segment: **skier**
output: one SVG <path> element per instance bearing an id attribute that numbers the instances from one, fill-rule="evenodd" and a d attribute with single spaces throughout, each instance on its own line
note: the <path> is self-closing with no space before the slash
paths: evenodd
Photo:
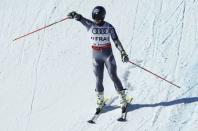
<path id="1" fill-rule="evenodd" d="M 68 18 L 73 19 L 74 19 L 81 22 L 87 29 L 89 34 L 90 43 L 92 47 L 92 51 L 93 63 L 94 73 L 96 77 L 96 86 L 95 90 L 97 95 L 97 109 L 101 109 L 104 105 L 105 104 L 104 99 L 103 75 L 104 69 L 104 65 L 105 65 L 108 71 L 110 77 L 114 84 L 115 88 L 118 93 L 120 97 L 120 101 L 121 107 L 123 107 L 127 105 L 126 95 L 125 90 L 122 85 L 120 80 L 117 75 L 117 68 L 113 53 L 112 52 L 110 37 L 111 37 L 115 44 L 115 45 L 120 52 L 121 54 L 121 58 L 123 62 L 128 62 L 129 60 L 128 56 L 125 51 L 121 43 L 113 26 L 109 23 L 105 21 L 104 20 L 106 13 L 105 8 L 101 6 L 97 6 L 93 9 L 92 13 L 92 17 L 94 21 L 84 18 L 81 14 L 79 14 L 74 11 L 73 11 L 68 14 Z"/>

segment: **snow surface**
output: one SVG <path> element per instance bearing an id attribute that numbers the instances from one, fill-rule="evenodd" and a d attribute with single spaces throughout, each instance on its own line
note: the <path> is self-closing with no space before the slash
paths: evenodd
<path id="1" fill-rule="evenodd" d="M 19 0 L 1 0 L 0 5 L 0 96 L 0 131 L 197 131 L 198 129 L 198 0 L 107 0 Z M 119 51 L 113 46 L 114 54 L 117 62 L 118 70 L 118 74 L 123 84 L 128 90 L 128 94 L 134 97 L 133 105 L 129 105 L 128 121 L 124 123 L 117 122 L 116 119 L 120 114 L 118 98 L 99 119 L 96 125 L 91 125 L 86 122 L 92 115 L 95 110 L 95 78 L 92 71 L 91 53 L 91 49 L 88 43 L 87 31 L 81 24 L 73 20 L 67 20 L 44 30 L 27 37 L 14 42 L 12 40 L 18 36 L 48 24 L 52 23 L 65 17 L 68 12 L 75 10 L 84 16 L 91 19 L 91 12 L 95 5 L 101 5 L 105 7 L 107 11 L 106 20 L 114 25 L 121 41 L 132 61 L 136 61 L 142 66 L 181 86 L 181 90 L 130 64 L 121 62 Z M 116 97 L 117 95 L 112 82 L 105 69 L 104 83 L 106 96 Z"/>

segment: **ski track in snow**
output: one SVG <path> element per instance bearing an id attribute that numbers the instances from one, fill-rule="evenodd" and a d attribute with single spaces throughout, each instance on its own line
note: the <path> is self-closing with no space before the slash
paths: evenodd
<path id="1" fill-rule="evenodd" d="M 181 131 L 196 131 L 198 127 L 198 34 L 198 0 L 127 0 L 124 2 L 120 0 L 82 1 L 78 0 L 74 1 L 64 0 L 51 0 L 47 2 L 43 0 L 38 1 L 28 0 L 15 1 L 13 0 L 2 0 L 0 7 L 0 42 L 1 46 L 0 51 L 0 113 L 1 131 L 66 131 L 70 130 L 75 131 Z M 112 82 L 106 72 L 105 77 L 104 84 L 107 96 L 114 96 L 115 100 L 98 119 L 97 124 L 92 125 L 85 122 L 91 117 L 95 110 L 95 96 L 94 92 L 95 80 L 92 70 L 91 59 L 91 50 L 87 40 L 87 33 L 85 28 L 79 23 L 74 20 L 68 20 L 26 37 L 14 42 L 11 42 L 15 37 L 26 33 L 65 17 L 69 11 L 75 10 L 87 18 L 91 18 L 91 11 L 95 5 L 101 5 L 105 7 L 107 11 L 106 20 L 112 23 L 115 27 L 122 43 L 129 55 L 131 60 L 151 71 L 182 87 L 179 89 L 128 63 L 124 64 L 121 62 L 119 53 L 113 44 L 114 53 L 118 67 L 118 74 L 129 95 L 134 97 L 133 103 L 129 107 L 127 117 L 127 122 L 121 123 L 116 120 L 120 116 L 119 100 L 116 96 L 117 95 Z"/>

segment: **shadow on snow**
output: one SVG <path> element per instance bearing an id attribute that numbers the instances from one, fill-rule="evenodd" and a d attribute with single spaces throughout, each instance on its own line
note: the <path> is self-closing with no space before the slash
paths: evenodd
<path id="1" fill-rule="evenodd" d="M 195 102 L 198 102 L 198 97 L 192 97 L 190 98 L 184 98 L 171 101 L 166 102 L 162 102 L 153 104 L 129 104 L 128 107 L 128 112 L 136 110 L 143 108 L 150 107 L 166 106 L 171 106 L 179 104 L 187 104 Z M 121 107 L 120 106 L 114 105 L 109 105 L 111 106 L 107 106 L 103 109 L 103 113 L 109 112 L 117 109 Z"/>
<path id="2" fill-rule="evenodd" d="M 193 97 L 189 98 L 184 98 L 171 101 L 166 102 L 162 102 L 153 104 L 130 104 L 128 107 L 128 112 L 136 110 L 142 108 L 151 107 L 166 106 L 171 106 L 179 104 L 183 104 L 181 103 L 186 104 L 187 104 L 195 102 L 198 102 L 198 97 Z"/>

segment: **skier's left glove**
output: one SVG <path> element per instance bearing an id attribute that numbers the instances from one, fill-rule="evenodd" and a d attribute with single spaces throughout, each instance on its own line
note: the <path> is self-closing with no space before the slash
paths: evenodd
<path id="1" fill-rule="evenodd" d="M 122 62 L 128 62 L 129 60 L 128 56 L 124 50 L 123 52 L 122 50 L 121 55 Z"/>
<path id="2" fill-rule="evenodd" d="M 74 19 L 78 21 L 81 19 L 82 15 L 79 14 L 74 11 L 71 12 L 66 16 L 70 19 Z"/>

